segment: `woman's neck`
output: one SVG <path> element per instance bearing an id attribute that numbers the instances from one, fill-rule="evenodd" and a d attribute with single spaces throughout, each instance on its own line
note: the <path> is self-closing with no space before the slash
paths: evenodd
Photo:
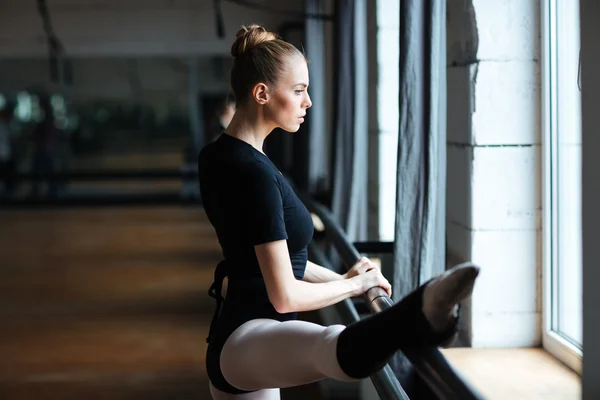
<path id="1" fill-rule="evenodd" d="M 263 146 L 265 138 L 269 135 L 273 128 L 266 123 L 261 111 L 263 110 L 249 110 L 245 108 L 239 108 L 236 111 L 230 123 L 225 131 L 229 135 L 244 141 L 248 143 L 261 152 L 263 152 Z"/>

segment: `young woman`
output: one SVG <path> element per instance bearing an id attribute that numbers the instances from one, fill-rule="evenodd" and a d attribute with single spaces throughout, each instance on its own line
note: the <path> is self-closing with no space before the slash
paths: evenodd
<path id="1" fill-rule="evenodd" d="M 279 399 L 279 388 L 304 384 L 325 378 L 355 380 L 367 377 L 381 368 L 396 351 L 403 348 L 440 345 L 451 340 L 456 332 L 456 304 L 470 294 L 479 269 L 471 264 L 460 265 L 429 281 L 389 309 L 348 326 L 336 325 L 326 327 L 296 319 L 296 312 L 319 309 L 334 304 L 346 298 L 363 294 L 371 287 L 380 286 L 391 296 L 391 285 L 369 259 L 361 258 L 345 275 L 340 275 L 307 260 L 307 247 L 313 235 L 313 224 L 309 213 L 286 180 L 263 152 L 264 140 L 274 128 L 296 133 L 311 103 L 308 93 L 309 80 L 306 58 L 294 47 L 256 24 L 239 30 L 231 51 L 234 61 L 230 79 L 236 102 L 236 113 L 224 133 L 200 152 L 198 165 L 201 196 L 206 214 L 214 227 L 225 258 L 217 267 L 210 295 L 217 299 L 217 309 L 211 325 L 206 361 L 211 393 L 214 399 Z M 220 297 L 223 277 L 229 277 L 226 298 Z"/>

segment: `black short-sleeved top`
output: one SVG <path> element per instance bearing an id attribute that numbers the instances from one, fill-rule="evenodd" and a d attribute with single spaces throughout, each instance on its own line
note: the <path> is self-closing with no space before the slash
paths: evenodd
<path id="1" fill-rule="evenodd" d="M 198 167 L 201 196 L 205 211 L 216 232 L 224 256 L 229 284 L 224 304 L 216 324 L 211 344 L 222 344 L 238 326 L 254 318 L 271 318 L 283 321 L 296 318 L 296 313 L 283 314 L 277 313 L 268 298 L 266 288 L 256 256 L 254 246 L 273 241 L 286 239 L 294 277 L 302 280 L 307 262 L 307 247 L 313 236 L 313 225 L 311 216 L 290 185 L 267 156 L 248 143 L 224 133 L 215 141 L 205 146 L 199 156 Z"/>

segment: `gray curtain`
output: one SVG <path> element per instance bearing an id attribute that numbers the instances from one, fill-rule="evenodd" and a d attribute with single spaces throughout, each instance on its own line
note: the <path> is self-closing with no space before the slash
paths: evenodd
<path id="1" fill-rule="evenodd" d="M 399 300 L 427 280 L 445 270 L 446 116 L 446 0 L 401 0 L 400 5 L 400 98 L 396 216 L 393 287 L 395 301 Z M 430 396 L 414 375 L 409 364 L 399 355 L 392 364 L 408 394 L 420 398 L 426 398 Z"/>
<path id="2" fill-rule="evenodd" d="M 444 271 L 445 267 L 445 211 L 446 151 L 446 41 L 445 0 L 402 0 L 401 5 L 400 28 L 400 119 L 398 149 L 398 160 L 394 275 L 393 280 L 395 299 L 400 299 L 430 278 Z"/>
<path id="3" fill-rule="evenodd" d="M 336 60 L 334 74 L 337 78 L 336 85 L 336 110 L 334 140 L 334 155 L 332 201 L 332 211 L 351 240 L 356 241 L 366 240 L 367 232 L 367 158 L 368 152 L 367 85 L 366 0 L 337 0 L 336 5 Z"/>

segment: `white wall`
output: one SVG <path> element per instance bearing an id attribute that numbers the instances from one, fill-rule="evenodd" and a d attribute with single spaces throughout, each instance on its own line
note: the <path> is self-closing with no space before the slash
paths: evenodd
<path id="1" fill-rule="evenodd" d="M 281 23 L 294 18 L 284 14 L 251 9 L 222 1 L 226 37 L 222 39 L 217 38 L 212 0 L 93 0 L 89 1 L 71 0 L 48 0 L 48 7 L 54 29 L 70 56 L 121 56 L 144 55 L 201 55 L 228 54 L 235 34 L 241 24 L 259 23 L 272 30 L 276 29 Z M 0 57 L 35 57 L 47 54 L 47 50 L 41 16 L 37 13 L 36 1 L 2 0 L 0 16 Z M 303 2 L 284 2 L 273 0 L 253 0 L 253 2 L 275 8 L 302 11 Z"/>
<path id="2" fill-rule="evenodd" d="M 449 254 L 456 260 L 472 260 L 483 268 L 474 292 L 471 307 L 471 342 L 474 347 L 514 347 L 539 345 L 541 338 L 541 312 L 539 301 L 541 260 L 539 255 L 541 207 L 540 150 L 540 72 L 539 59 L 540 37 L 539 0 L 457 0 L 448 2 L 448 114 L 447 229 Z"/>
<path id="3" fill-rule="evenodd" d="M 600 3 L 595 0 L 581 0 L 581 41 L 582 69 L 582 129 L 583 151 L 583 306 L 584 313 L 583 332 L 583 399 L 595 400 L 600 398 L 600 291 L 598 287 L 600 280 L 600 247 L 598 243 L 600 236 L 600 160 L 597 153 L 600 148 L 600 115 L 598 107 L 600 103 L 600 78 L 597 73 L 600 69 L 600 44 L 598 40 L 600 33 L 598 22 L 600 18 Z"/>

